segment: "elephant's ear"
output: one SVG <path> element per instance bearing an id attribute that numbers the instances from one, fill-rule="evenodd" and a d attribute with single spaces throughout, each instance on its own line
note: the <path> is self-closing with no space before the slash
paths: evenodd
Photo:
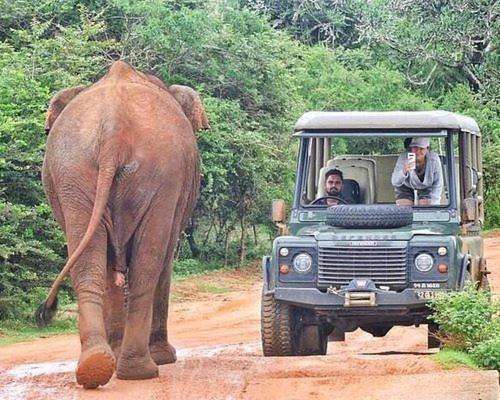
<path id="1" fill-rule="evenodd" d="M 64 89 L 56 93 L 51 100 L 46 114 L 45 125 L 45 130 L 46 134 L 49 134 L 51 128 L 59 115 L 70 101 L 86 88 L 85 86 L 80 86 L 71 88 Z"/>
<path id="2" fill-rule="evenodd" d="M 185 114 L 189 120 L 195 132 L 201 129 L 210 129 L 210 125 L 202 102 L 201 95 L 193 89 L 191 87 L 179 85 L 173 85 L 168 88 L 168 90 L 174 97 L 181 106 Z"/>
<path id="3" fill-rule="evenodd" d="M 152 74 L 149 74 L 145 73 L 146 78 L 151 82 L 163 89 L 167 91 L 168 91 L 168 89 L 164 82 L 159 78 Z"/>

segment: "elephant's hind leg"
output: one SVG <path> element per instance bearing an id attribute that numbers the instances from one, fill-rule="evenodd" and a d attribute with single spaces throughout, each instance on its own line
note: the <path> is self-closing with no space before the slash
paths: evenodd
<path id="1" fill-rule="evenodd" d="M 146 379 L 158 376 L 158 368 L 151 355 L 149 347 L 155 289 L 159 280 L 166 258 L 167 248 L 171 235 L 175 211 L 175 201 L 165 201 L 165 197 L 158 196 L 158 200 L 152 202 L 139 227 L 134 236 L 133 252 L 129 267 L 129 282 L 128 313 L 124 336 L 117 368 L 117 377 L 121 379 Z"/>
<path id="2" fill-rule="evenodd" d="M 171 280 L 174 254 L 178 239 L 183 227 L 187 210 L 189 206 L 187 196 L 180 196 L 177 203 L 170 236 L 167 247 L 167 252 L 164 265 L 156 288 L 153 309 L 153 319 L 149 345 L 151 354 L 156 364 L 161 365 L 173 363 L 177 360 L 176 351 L 168 340 L 168 330 L 167 326 Z"/>
<path id="3" fill-rule="evenodd" d="M 168 340 L 167 321 L 168 317 L 169 297 L 172 268 L 172 263 L 174 246 L 168 246 L 167 260 L 160 276 L 155 292 L 155 296 L 153 310 L 153 320 L 150 338 L 150 351 L 153 359 L 157 365 L 161 365 L 173 363 L 177 360 L 175 349 Z M 170 240 L 176 244 L 177 240 Z"/>
<path id="4" fill-rule="evenodd" d="M 103 312 L 103 300 L 106 278 L 106 258 L 107 236 L 105 227 L 102 223 L 97 229 L 88 246 L 71 271 L 72 282 L 78 300 L 79 330 L 81 345 L 81 353 L 76 372 L 77 383 L 87 388 L 95 388 L 108 382 L 114 373 L 116 364 L 114 355 L 106 339 Z M 82 204 L 79 204 L 78 209 L 74 206 L 64 206 L 68 245 L 70 255 L 76 249 L 87 228 L 90 215 L 82 209 Z"/>
<path id="5" fill-rule="evenodd" d="M 125 292 L 124 288 L 116 286 L 113 277 L 113 268 L 112 270 L 113 261 L 108 258 L 107 279 L 106 286 L 106 290 L 104 298 L 104 314 L 107 338 L 110 345 L 115 355 L 118 360 L 125 326 L 126 315 Z"/>

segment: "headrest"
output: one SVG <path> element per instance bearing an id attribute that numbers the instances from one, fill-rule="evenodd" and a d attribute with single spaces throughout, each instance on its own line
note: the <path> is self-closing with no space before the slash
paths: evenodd
<path id="1" fill-rule="evenodd" d="M 342 190 L 341 192 L 343 197 L 348 203 L 353 204 L 358 204 L 360 201 L 360 188 L 358 182 L 353 179 L 344 179 L 343 181 L 343 185 Z"/>

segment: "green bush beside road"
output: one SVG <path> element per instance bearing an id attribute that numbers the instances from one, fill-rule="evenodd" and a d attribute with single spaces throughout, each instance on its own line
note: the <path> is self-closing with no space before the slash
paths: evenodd
<path id="1" fill-rule="evenodd" d="M 470 355 L 476 364 L 484 368 L 500 370 L 500 300 L 492 298 L 490 292 L 476 289 L 472 283 L 460 292 L 454 292 L 440 296 L 431 302 L 432 318 L 440 327 L 439 337 L 447 348 L 464 352 Z"/>

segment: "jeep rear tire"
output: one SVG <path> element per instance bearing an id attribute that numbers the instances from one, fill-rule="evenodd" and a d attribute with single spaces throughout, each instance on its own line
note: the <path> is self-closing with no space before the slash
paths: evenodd
<path id="1" fill-rule="evenodd" d="M 296 336 L 294 326 L 295 319 L 293 309 L 293 307 L 285 303 L 276 300 L 272 294 L 265 294 L 263 290 L 261 304 L 261 333 L 262 347 L 264 356 L 289 356 L 296 355 Z"/>
<path id="2" fill-rule="evenodd" d="M 328 341 L 328 336 L 325 331 L 322 325 L 305 325 L 300 330 L 300 334 L 298 344 L 298 355 L 304 356 L 319 355 L 326 355 L 327 351 Z"/>
<path id="3" fill-rule="evenodd" d="M 408 206 L 386 205 L 339 205 L 327 208 L 326 220 L 327 224 L 334 226 L 349 228 L 396 228 L 406 226 L 412 224 L 413 220 L 413 208 Z"/>
<path id="4" fill-rule="evenodd" d="M 442 343 L 440 339 L 439 338 L 439 327 L 435 322 L 429 321 L 428 322 L 428 326 L 427 345 L 428 349 L 436 348 L 440 348 L 442 347 Z"/>
<path id="5" fill-rule="evenodd" d="M 480 288 L 488 293 L 491 293 L 491 285 L 490 283 L 487 275 L 483 274 L 480 283 Z"/>
<path id="6" fill-rule="evenodd" d="M 371 334 L 374 337 L 383 337 L 391 330 L 393 326 L 391 325 L 382 325 L 372 324 L 369 324 L 365 325 L 361 325 L 360 328 L 364 331 Z"/>

